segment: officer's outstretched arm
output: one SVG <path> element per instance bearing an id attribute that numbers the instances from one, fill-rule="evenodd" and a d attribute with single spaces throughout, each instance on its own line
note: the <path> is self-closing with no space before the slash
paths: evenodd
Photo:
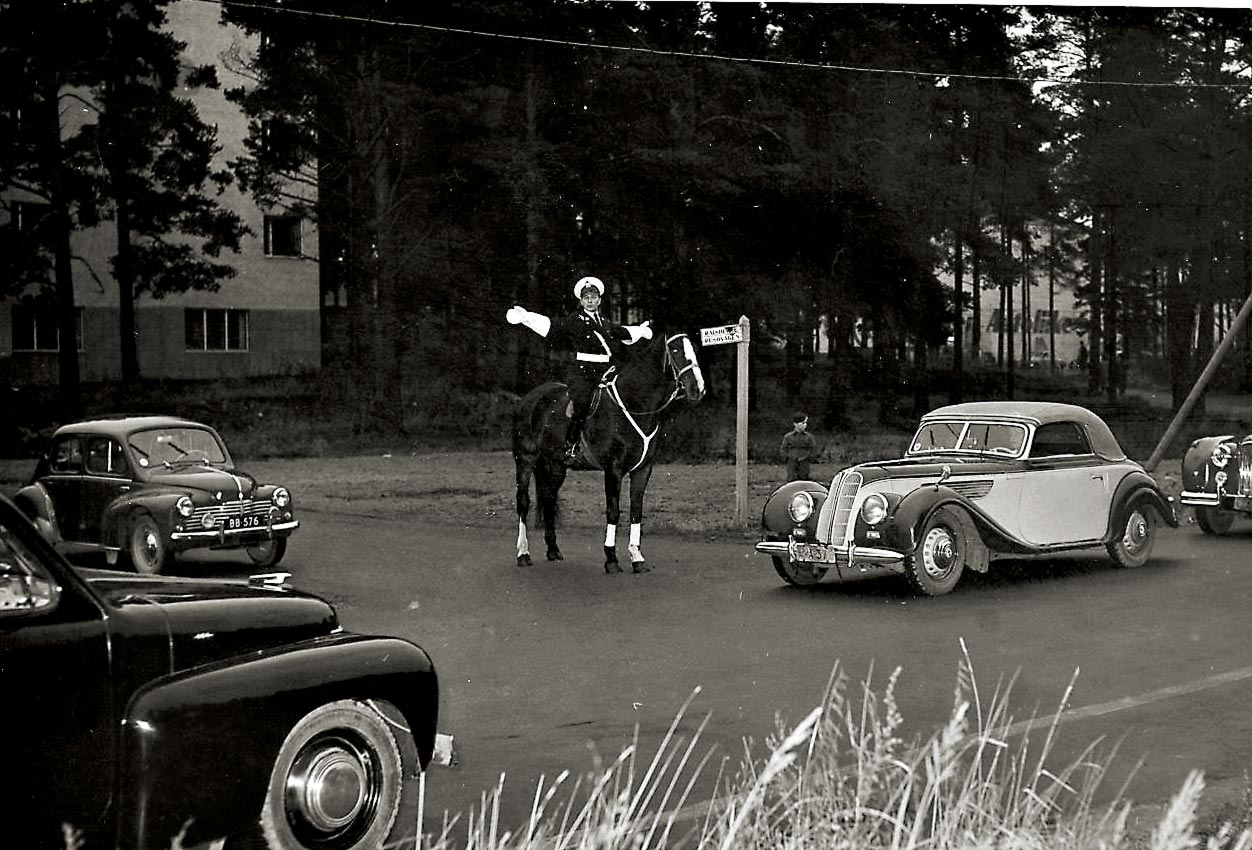
<path id="1" fill-rule="evenodd" d="M 630 337 L 626 344 L 632 344 L 641 339 L 651 339 L 654 333 L 650 327 L 650 319 L 636 326 L 623 326 Z"/>
<path id="2" fill-rule="evenodd" d="M 506 312 L 506 320 L 511 324 L 522 324 L 542 337 L 546 337 L 551 329 L 551 319 L 543 315 L 528 311 L 519 306 L 515 305 Z"/>

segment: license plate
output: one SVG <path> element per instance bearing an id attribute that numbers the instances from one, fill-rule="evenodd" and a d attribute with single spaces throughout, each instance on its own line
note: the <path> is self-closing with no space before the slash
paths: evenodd
<path id="1" fill-rule="evenodd" d="M 791 542 L 790 547 L 790 555 L 792 560 L 798 562 L 821 563 L 837 564 L 837 555 L 834 549 L 817 544 Z"/>
<path id="2" fill-rule="evenodd" d="M 252 515 L 247 516 L 239 516 L 227 517 L 225 521 L 225 526 L 226 530 L 235 530 L 264 527 L 263 517 Z"/>

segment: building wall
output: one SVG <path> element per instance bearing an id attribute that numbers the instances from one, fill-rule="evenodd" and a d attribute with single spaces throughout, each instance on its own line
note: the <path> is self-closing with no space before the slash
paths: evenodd
<path id="1" fill-rule="evenodd" d="M 265 256 L 263 211 L 232 185 L 218 201 L 239 214 L 252 233 L 243 238 L 238 255 L 226 251 L 217 260 L 233 266 L 237 275 L 222 281 L 217 292 L 192 292 L 155 299 L 145 294 L 136 299 L 137 343 L 142 377 L 203 379 L 301 373 L 321 369 L 318 244 L 316 227 L 309 221 L 301 222 L 301 257 Z M 176 0 L 169 8 L 168 29 L 186 45 L 183 63 L 189 67 L 212 64 L 217 67 L 220 89 L 187 91 L 204 121 L 218 128 L 218 166 L 244 153 L 246 121 L 236 107 L 226 101 L 223 91 L 250 83 L 238 70 L 240 61 L 253 54 L 257 42 L 235 27 L 222 26 L 219 5 L 198 0 Z M 116 252 L 116 231 L 111 221 L 73 235 L 75 299 L 82 316 L 81 376 L 86 382 L 120 378 L 120 339 L 117 283 L 110 274 L 109 258 Z M 188 308 L 247 310 L 249 335 L 247 351 L 188 351 L 183 320 Z M 56 383 L 56 352 L 14 352 L 11 305 L 0 305 L 0 378 L 15 383 Z M 91 119 L 89 109 L 66 114 L 66 132 L 74 131 L 73 124 Z"/>

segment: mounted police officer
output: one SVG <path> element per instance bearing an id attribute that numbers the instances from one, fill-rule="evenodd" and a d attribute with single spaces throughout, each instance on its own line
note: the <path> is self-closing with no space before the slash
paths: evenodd
<path id="1" fill-rule="evenodd" d="M 618 325 L 600 315 L 600 305 L 605 287 L 599 278 L 588 276 L 578 280 L 573 289 L 574 295 L 580 302 L 580 309 L 565 317 L 550 318 L 515 305 L 506 312 L 506 319 L 511 324 L 522 324 L 549 341 L 553 347 L 574 351 L 574 357 L 566 376 L 573 412 L 566 432 L 566 462 L 572 462 L 576 458 L 581 435 L 595 389 L 613 366 L 613 351 L 610 342 L 615 341 L 629 345 L 641 339 L 652 339 L 652 331 L 647 321 L 635 326 Z"/>

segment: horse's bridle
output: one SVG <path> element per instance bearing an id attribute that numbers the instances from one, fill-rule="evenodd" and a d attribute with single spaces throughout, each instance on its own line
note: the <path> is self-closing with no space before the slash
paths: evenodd
<path id="1" fill-rule="evenodd" d="M 671 334 L 666 338 L 664 347 L 666 364 L 673 375 L 675 386 L 671 395 L 658 410 L 662 410 L 670 404 L 681 398 L 687 398 L 688 394 L 682 382 L 683 375 L 698 368 L 698 363 L 694 361 L 686 362 L 685 365 L 676 362 L 675 352 L 671 349 L 671 345 L 676 339 L 689 340 L 688 334 L 684 333 Z"/>

